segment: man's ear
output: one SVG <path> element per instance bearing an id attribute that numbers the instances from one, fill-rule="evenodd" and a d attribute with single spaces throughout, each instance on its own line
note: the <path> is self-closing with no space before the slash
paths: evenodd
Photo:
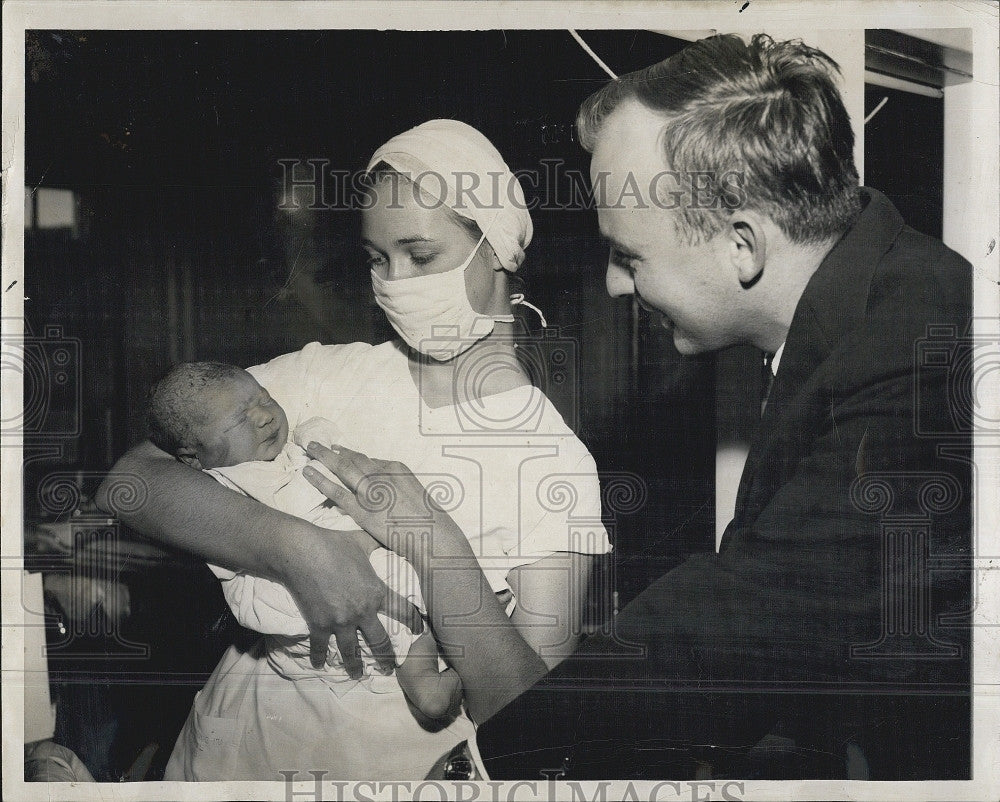
<path id="1" fill-rule="evenodd" d="M 727 242 L 730 260 L 736 270 L 740 282 L 744 289 L 748 289 L 755 285 L 763 274 L 766 262 L 767 246 L 765 229 L 761 218 L 753 213 L 737 212 L 732 215 L 727 224 Z"/>
<path id="2" fill-rule="evenodd" d="M 178 460 L 193 468 L 200 470 L 202 466 L 195 450 L 190 447 L 183 446 L 178 449 L 176 456 Z"/>

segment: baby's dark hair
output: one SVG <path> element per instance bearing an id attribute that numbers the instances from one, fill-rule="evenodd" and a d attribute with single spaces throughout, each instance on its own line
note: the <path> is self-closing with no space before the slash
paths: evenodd
<path id="1" fill-rule="evenodd" d="M 176 456 L 181 447 L 193 445 L 193 429 L 203 405 L 201 393 L 208 387 L 218 382 L 234 378 L 244 371 L 241 367 L 219 362 L 189 362 L 176 365 L 150 389 L 147 414 L 148 435 L 151 442 L 164 451 Z"/>

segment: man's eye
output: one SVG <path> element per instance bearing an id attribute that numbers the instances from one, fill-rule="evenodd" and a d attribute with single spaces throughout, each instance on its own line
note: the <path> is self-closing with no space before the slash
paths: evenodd
<path id="1" fill-rule="evenodd" d="M 611 249 L 610 258 L 613 264 L 627 270 L 634 271 L 636 262 L 638 261 L 638 257 L 624 253 L 616 249 Z"/>

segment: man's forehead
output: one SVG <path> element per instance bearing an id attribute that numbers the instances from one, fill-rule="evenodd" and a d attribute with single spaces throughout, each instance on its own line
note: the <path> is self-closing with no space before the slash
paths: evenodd
<path id="1" fill-rule="evenodd" d="M 659 146 L 660 135 L 664 122 L 661 116 L 634 99 L 627 99 L 605 118 L 600 128 L 595 144 L 591 165 L 591 175 L 594 180 L 601 171 L 608 173 L 608 179 L 618 184 L 624 182 L 629 171 L 652 174 L 663 169 L 663 161 Z"/>
<path id="2" fill-rule="evenodd" d="M 601 234 L 611 245 L 624 252 L 636 251 L 648 238 L 650 226 L 662 226 L 661 211 L 654 201 L 656 178 L 664 169 L 659 143 L 663 119 L 634 99 L 625 101 L 604 119 L 595 144 L 591 166 L 591 178 Z"/>

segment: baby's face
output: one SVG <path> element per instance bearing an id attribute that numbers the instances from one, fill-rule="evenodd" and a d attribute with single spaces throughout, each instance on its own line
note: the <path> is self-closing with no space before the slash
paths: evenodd
<path id="1" fill-rule="evenodd" d="M 284 411 L 257 382 L 250 374 L 244 371 L 228 381 L 218 382 L 205 393 L 203 421 L 196 429 L 201 446 L 197 453 L 202 468 L 226 467 L 249 461 L 274 459 L 285 445 L 288 435 L 288 423 Z"/>

